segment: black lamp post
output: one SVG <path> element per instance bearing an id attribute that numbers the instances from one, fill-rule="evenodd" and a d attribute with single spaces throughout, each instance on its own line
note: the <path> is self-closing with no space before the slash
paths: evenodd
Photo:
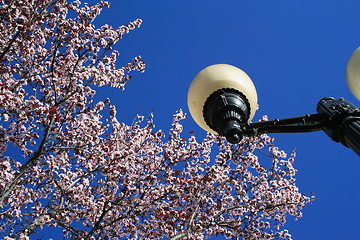
<path id="1" fill-rule="evenodd" d="M 199 126 L 206 130 L 226 137 L 229 142 L 234 144 L 239 143 L 243 136 L 255 136 L 264 133 L 283 133 L 310 132 L 323 130 L 333 141 L 342 143 L 343 145 L 352 149 L 360 156 L 360 109 L 343 98 L 337 99 L 327 97 L 320 100 L 316 107 L 317 113 L 298 117 L 250 123 L 250 121 L 254 115 L 257 105 L 257 96 L 255 88 L 250 78 L 241 70 L 230 65 L 222 64 L 210 66 L 201 71 L 194 79 L 189 89 L 188 98 L 188 104 L 190 112 L 192 116 Z M 350 89 L 357 98 L 360 99 L 360 47 L 351 57 L 347 66 L 347 82 Z"/>

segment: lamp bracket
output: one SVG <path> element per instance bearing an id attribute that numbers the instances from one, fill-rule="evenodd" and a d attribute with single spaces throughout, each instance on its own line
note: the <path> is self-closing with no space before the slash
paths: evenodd
<path id="1" fill-rule="evenodd" d="M 310 132 L 319 131 L 324 127 L 324 123 L 328 120 L 328 116 L 325 114 L 309 114 L 304 116 L 282 119 L 277 119 L 273 120 L 242 124 L 241 127 L 243 134 L 249 136 L 255 136 L 266 133 L 291 133 Z"/>
<path id="2" fill-rule="evenodd" d="M 333 141 L 337 142 L 341 142 L 345 145 L 348 145 L 344 141 L 344 129 L 348 127 L 352 122 L 358 122 L 360 119 L 360 110 L 354 105 L 348 101 L 343 98 L 337 99 L 330 97 L 322 98 L 317 105 L 317 112 L 320 114 L 325 114 L 330 118 L 325 123 L 323 130 Z"/>

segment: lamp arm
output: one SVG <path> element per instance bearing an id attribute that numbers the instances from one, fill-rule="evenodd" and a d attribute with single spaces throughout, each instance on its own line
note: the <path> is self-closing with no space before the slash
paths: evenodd
<path id="1" fill-rule="evenodd" d="M 325 114 L 309 114 L 304 116 L 282 119 L 277 119 L 273 120 L 242 124 L 241 129 L 244 135 L 249 136 L 255 136 L 266 133 L 292 133 L 311 132 L 318 131 L 322 130 L 324 126 L 326 121 L 328 121 L 328 116 Z"/>
<path id="2" fill-rule="evenodd" d="M 265 133 L 291 133 L 323 131 L 335 142 L 340 142 L 345 146 L 351 149 L 360 156 L 360 109 L 348 101 L 342 98 L 338 99 L 328 97 L 321 99 L 317 105 L 317 114 L 314 114 L 291 118 L 282 119 L 278 119 L 253 123 L 248 123 L 240 125 L 241 130 L 243 135 L 250 136 L 256 136 Z"/>

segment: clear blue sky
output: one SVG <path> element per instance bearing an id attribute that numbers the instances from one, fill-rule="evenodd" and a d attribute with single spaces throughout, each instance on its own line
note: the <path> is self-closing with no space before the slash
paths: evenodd
<path id="1" fill-rule="evenodd" d="M 130 124 L 137 112 L 146 115 L 154 109 L 156 126 L 167 132 L 170 127 L 172 115 L 177 109 L 182 108 L 188 113 L 186 99 L 189 84 L 198 71 L 211 64 L 226 63 L 237 66 L 247 72 L 254 82 L 258 92 L 260 108 L 255 116 L 256 120 L 267 114 L 270 119 L 292 117 L 314 113 L 317 102 L 325 96 L 343 97 L 360 107 L 360 102 L 352 96 L 346 85 L 345 78 L 345 70 L 346 64 L 353 51 L 360 46 L 360 1 L 356 0 L 252 0 L 177 0 L 173 1 L 163 0 L 152 1 L 144 0 L 130 1 L 112 0 L 113 7 L 104 11 L 96 22 L 100 27 L 104 22 L 116 27 L 141 17 L 144 21 L 142 27 L 125 36 L 116 47 L 121 53 L 120 61 L 124 63 L 131 58 L 140 54 L 148 64 L 145 74 L 136 74 L 124 92 L 104 90 L 101 94 L 108 94 L 117 106 L 119 119 Z M 295 240 L 343 239 L 352 240 L 359 239 L 358 226 L 360 211 L 360 158 L 350 150 L 330 140 L 324 132 L 300 134 L 274 134 L 277 145 L 289 152 L 296 147 L 297 155 L 295 166 L 298 170 L 297 183 L 303 193 L 315 193 L 316 201 L 305 209 L 303 218 L 296 222 L 291 217 L 286 225 Z M 200 139 L 206 134 L 197 126 L 188 114 L 188 118 L 183 122 L 186 132 L 193 130 Z"/>

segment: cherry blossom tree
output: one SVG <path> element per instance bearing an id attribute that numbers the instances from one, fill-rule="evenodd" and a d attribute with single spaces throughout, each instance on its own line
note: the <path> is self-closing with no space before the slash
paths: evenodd
<path id="1" fill-rule="evenodd" d="M 295 183 L 294 152 L 288 157 L 286 153 L 273 145 L 273 139 L 266 135 L 245 138 L 237 145 L 228 144 L 222 137 L 209 134 L 203 141 L 198 141 L 192 133 L 186 140 L 182 136 L 183 127 L 180 122 L 186 115 L 180 110 L 176 113 L 169 134 L 155 130 L 152 115 L 147 118 L 138 115 L 133 124 L 129 125 L 120 122 L 116 115 L 116 108 L 109 99 L 96 102 L 93 97 L 104 86 L 122 89 L 129 80 L 131 71 L 144 71 L 145 64 L 139 55 L 123 67 L 117 67 L 116 62 L 119 53 L 112 47 L 123 36 L 141 25 L 140 19 L 117 28 L 106 25 L 96 29 L 93 21 L 109 3 L 102 1 L 95 5 L 83 4 L 78 0 L 0 0 L 0 195 L 0 236 L 5 239 L 27 239 L 36 232 L 47 231 L 51 238 L 51 229 L 61 229 L 67 239 L 202 239 L 215 235 L 222 235 L 234 239 L 253 239 L 292 238 L 283 225 L 289 215 L 301 218 L 301 209 L 312 199 L 300 193 Z"/>

